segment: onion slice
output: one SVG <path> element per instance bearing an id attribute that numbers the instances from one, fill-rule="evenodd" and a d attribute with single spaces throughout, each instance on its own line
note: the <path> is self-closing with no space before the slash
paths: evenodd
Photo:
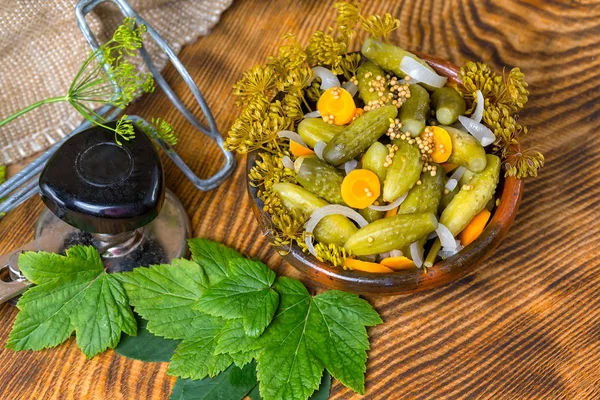
<path id="1" fill-rule="evenodd" d="M 457 240 L 456 242 L 457 244 L 455 248 L 442 247 L 442 248 L 439 253 L 439 256 L 444 259 L 445 259 L 454 255 L 461 251 L 464 247 L 459 243 L 461 242 Z"/>
<path id="2" fill-rule="evenodd" d="M 476 122 L 481 122 L 483 114 L 484 108 L 484 104 L 485 100 L 481 91 L 482 90 L 477 90 L 476 94 L 477 98 L 477 104 L 476 108 L 470 118 Z"/>
<path id="3" fill-rule="evenodd" d="M 354 97 L 358 91 L 358 86 L 352 82 L 350 81 L 346 81 L 342 86 L 342 88 L 349 92 L 352 97 Z"/>
<path id="4" fill-rule="evenodd" d="M 312 68 L 314 75 L 313 79 L 317 77 L 321 78 L 322 83 L 321 84 L 321 89 L 326 90 L 333 87 L 341 87 L 340 82 L 336 75 L 330 70 L 320 66 L 317 66 Z M 313 81 L 311 80 L 309 84 Z"/>
<path id="5" fill-rule="evenodd" d="M 441 244 L 444 248 L 457 248 L 457 242 L 449 229 L 444 225 L 438 222 L 438 226 L 435 232 L 436 232 L 440 240 Z"/>
<path id="6" fill-rule="evenodd" d="M 400 250 L 393 250 L 389 252 L 389 256 L 392 257 L 400 257 L 404 256 L 403 252 Z"/>
<path id="7" fill-rule="evenodd" d="M 467 168 L 463 167 L 458 167 L 453 173 L 450 177 L 450 179 L 455 179 L 453 180 L 459 181 L 462 177 Z"/>
<path id="8" fill-rule="evenodd" d="M 421 247 L 418 241 L 414 242 L 410 245 L 410 252 L 412 260 L 418 268 L 422 267 L 423 265 L 423 253 L 424 251 L 422 245 Z"/>
<path id="9" fill-rule="evenodd" d="M 305 243 L 310 253 L 314 256 L 316 256 L 316 251 L 312 243 L 312 234 L 317 224 L 325 217 L 331 215 L 343 215 L 355 221 L 361 228 L 369 224 L 358 212 L 348 207 L 334 204 L 332 205 L 327 205 L 319 208 L 314 211 L 305 225 L 305 230 L 307 234 L 305 237 Z"/>
<path id="10" fill-rule="evenodd" d="M 313 151 L 314 149 L 315 154 L 322 160 L 323 160 L 323 152 L 327 144 L 326 143 L 322 141 L 318 141 L 315 145 Z"/>
<path id="11" fill-rule="evenodd" d="M 350 160 L 344 164 L 344 168 L 346 175 L 347 175 L 357 167 L 358 163 L 358 161 L 354 160 Z"/>
<path id="12" fill-rule="evenodd" d="M 312 235 L 310 234 L 306 234 L 305 237 L 305 243 L 310 254 L 311 254 L 316 257 L 317 256 L 315 247 L 314 246 L 312 239 Z"/>
<path id="13" fill-rule="evenodd" d="M 287 130 L 283 130 L 279 132 L 278 131 L 277 136 L 283 138 L 288 138 L 288 139 L 304 146 L 305 147 L 307 147 L 306 143 L 304 142 L 298 133 L 291 131 Z"/>
<path id="14" fill-rule="evenodd" d="M 411 79 L 410 83 L 415 83 L 420 82 L 438 88 L 443 87 L 447 80 L 447 78 L 439 75 L 423 65 L 410 56 L 404 56 L 400 63 L 400 70 L 412 78 Z"/>
<path id="15" fill-rule="evenodd" d="M 450 178 L 447 182 L 445 186 L 446 189 L 450 191 L 453 191 L 456 187 L 458 183 L 458 182 L 456 179 L 452 178 Z"/>
<path id="16" fill-rule="evenodd" d="M 479 122 L 477 122 L 470 118 L 461 115 L 458 118 L 460 122 L 467 130 L 471 134 L 479 140 L 483 147 L 485 147 L 493 143 L 496 139 L 494 133 L 486 126 Z"/>
<path id="17" fill-rule="evenodd" d="M 307 118 L 316 118 L 321 117 L 320 111 L 316 110 L 317 111 L 313 111 L 306 114 L 304 116 L 305 120 Z"/>
<path id="18" fill-rule="evenodd" d="M 408 192 L 393 202 L 387 205 L 383 206 L 378 206 L 372 205 L 367 208 L 377 211 L 386 211 L 391 210 L 399 206 L 406 198 L 408 194 Z"/>
<path id="19" fill-rule="evenodd" d="M 288 156 L 284 156 L 282 159 L 282 163 L 284 167 L 289 169 L 291 170 L 295 170 L 294 166 L 294 162 Z"/>

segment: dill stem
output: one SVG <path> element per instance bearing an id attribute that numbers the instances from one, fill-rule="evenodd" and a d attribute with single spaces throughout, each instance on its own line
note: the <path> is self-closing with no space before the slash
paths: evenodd
<path id="1" fill-rule="evenodd" d="M 46 104 L 68 101 L 67 96 L 61 96 L 57 97 L 45 99 L 32 104 L 26 107 L 6 118 L 0 121 L 0 127 L 4 126 L 13 120 L 34 109 Z"/>

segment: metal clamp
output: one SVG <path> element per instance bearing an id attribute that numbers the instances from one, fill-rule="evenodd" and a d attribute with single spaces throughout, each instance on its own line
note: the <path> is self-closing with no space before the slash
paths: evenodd
<path id="1" fill-rule="evenodd" d="M 224 148 L 224 142 L 219 132 L 212 114 L 204 98 L 196 84 L 182 63 L 170 47 L 151 25 L 135 12 L 126 0 L 81 0 L 76 7 L 76 15 L 78 24 L 83 35 L 91 47 L 95 51 L 100 47 L 87 22 L 84 17 L 101 3 L 110 2 L 118 6 L 123 16 L 135 18 L 137 23 L 145 25 L 149 35 L 167 56 L 190 90 L 198 103 L 208 122 L 208 127 L 201 123 L 198 119 L 183 103 L 166 81 L 156 67 L 146 49 L 142 46 L 139 51 L 146 65 L 156 81 L 172 103 L 185 118 L 198 130 L 207 136 L 216 143 L 225 158 L 225 165 L 215 174 L 207 179 L 201 179 L 195 174 L 173 149 L 172 147 L 161 141 L 158 142 L 168 155 L 198 189 L 204 191 L 213 189 L 220 185 L 233 171 L 235 167 L 235 156 Z"/>
<path id="2" fill-rule="evenodd" d="M 148 34 L 164 52 L 175 67 L 193 94 L 208 122 L 208 127 L 201 123 L 195 115 L 186 107 L 168 84 L 155 66 L 145 48 L 140 48 L 140 53 L 146 65 L 158 84 L 181 114 L 198 130 L 216 142 L 225 159 L 225 164 L 222 169 L 207 179 L 202 179 L 197 176 L 174 150 L 171 146 L 159 140 L 156 141 L 166 152 L 169 158 L 182 170 L 185 175 L 199 190 L 206 191 L 214 189 L 222 183 L 235 170 L 235 158 L 232 153 L 225 150 L 223 139 L 218 130 L 213 116 L 208 106 L 196 84 L 174 52 L 155 30 L 141 17 L 135 12 L 125 0 L 80 0 L 76 7 L 76 15 L 79 26 L 85 38 L 94 50 L 98 49 L 99 45 L 84 17 L 101 3 L 109 1 L 117 5 L 124 16 L 133 17 L 139 23 L 146 25 Z M 46 163 L 58 148 L 70 137 L 91 126 L 91 122 L 85 121 L 76 129 L 60 140 L 16 174 L 0 185 L 0 198 L 6 198 L 0 205 L 0 219 L 2 214 L 12 210 L 39 192 L 37 181 L 37 176 L 43 169 Z M 122 111 L 106 104 L 97 110 L 97 114 L 109 120 L 116 118 Z"/>

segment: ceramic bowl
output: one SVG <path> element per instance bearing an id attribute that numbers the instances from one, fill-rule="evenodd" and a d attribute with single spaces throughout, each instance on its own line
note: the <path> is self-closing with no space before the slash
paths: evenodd
<path id="1" fill-rule="evenodd" d="M 318 260 L 310 254 L 304 254 L 298 246 L 294 245 L 282 256 L 286 261 L 311 279 L 333 289 L 337 289 L 364 294 L 400 294 L 421 291 L 444 285 L 463 277 L 484 261 L 487 257 L 492 255 L 507 233 L 516 216 L 523 191 L 523 181 L 512 177 L 502 178 L 497 191 L 500 195 L 500 202 L 486 228 L 480 236 L 456 255 L 436 263 L 425 272 L 421 269 L 404 270 L 386 274 L 379 274 L 348 270 L 334 267 Z M 441 75 L 447 76 L 450 82 L 461 84 L 458 75 L 459 68 L 454 63 L 421 53 L 415 53 Z M 269 215 L 263 211 L 262 201 L 257 197 L 257 189 L 248 184 L 248 191 L 251 198 L 253 211 L 264 232 L 272 241 L 273 237 L 269 234 L 271 225 Z M 259 151 L 248 153 L 246 168 L 248 173 L 254 165 Z"/>

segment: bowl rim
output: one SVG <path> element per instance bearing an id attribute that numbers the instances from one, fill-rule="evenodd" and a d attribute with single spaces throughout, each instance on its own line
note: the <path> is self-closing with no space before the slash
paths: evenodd
<path id="1" fill-rule="evenodd" d="M 288 248 L 278 247 L 287 254 L 281 254 L 285 260 L 313 280 L 333 289 L 340 289 L 363 294 L 382 294 L 387 295 L 417 292 L 447 284 L 460 278 L 474 270 L 476 266 L 493 253 L 506 235 L 516 216 L 523 193 L 524 183 L 522 179 L 501 176 L 500 184 L 502 188 L 499 204 L 482 234 L 474 241 L 454 256 L 439 261 L 425 271 L 420 268 L 408 270 L 394 271 L 393 273 L 379 274 L 350 270 L 331 266 L 302 251 L 298 245 L 293 244 Z M 258 189 L 250 184 L 248 175 L 256 160 L 259 150 L 255 150 L 247 154 L 246 165 L 246 176 L 248 193 L 252 200 L 252 208 L 264 234 L 268 237 L 272 245 L 277 248 L 272 233 L 270 216 L 263 210 L 263 203 L 257 196 Z M 458 76 L 459 68 L 452 62 L 420 52 L 413 53 L 424 60 L 438 73 L 448 77 L 449 81 L 458 85 L 462 84 Z M 518 145 L 514 150 L 521 150 Z"/>

